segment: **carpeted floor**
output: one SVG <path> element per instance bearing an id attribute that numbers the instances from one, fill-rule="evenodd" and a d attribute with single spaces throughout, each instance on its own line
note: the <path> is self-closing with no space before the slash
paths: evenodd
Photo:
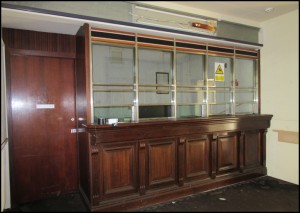
<path id="1" fill-rule="evenodd" d="M 196 194 L 167 202 L 138 209 L 131 210 L 137 212 L 209 212 L 299 212 L 299 186 L 267 176 L 265 176 L 229 186 L 209 191 Z M 38 201 L 19 206 L 19 208 L 6 210 L 12 212 L 18 211 L 19 212 L 89 212 L 88 208 L 84 204 L 79 194 L 80 193 L 74 193 Z"/>

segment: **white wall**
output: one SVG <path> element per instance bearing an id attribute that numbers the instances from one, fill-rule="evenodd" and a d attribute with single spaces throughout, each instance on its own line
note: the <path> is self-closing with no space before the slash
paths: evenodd
<path id="1" fill-rule="evenodd" d="M 298 117 L 299 107 L 299 18 L 299 10 L 297 10 L 262 23 L 262 27 L 264 36 L 264 45 L 261 51 L 261 104 L 261 113 L 270 114 L 274 115 L 271 121 L 271 126 L 267 134 L 267 151 L 266 162 L 268 171 L 268 175 L 294 183 L 299 184 L 299 144 L 294 144 L 278 141 L 278 133 L 272 130 L 299 131 Z"/>

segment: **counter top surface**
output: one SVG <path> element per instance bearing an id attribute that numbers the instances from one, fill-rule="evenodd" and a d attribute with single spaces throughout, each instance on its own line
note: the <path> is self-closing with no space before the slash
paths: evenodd
<path id="1" fill-rule="evenodd" d="M 182 118 L 170 118 L 152 119 L 148 119 L 142 120 L 135 122 L 119 122 L 116 124 L 108 124 L 100 125 L 95 123 L 83 124 L 83 127 L 90 129 L 104 129 L 111 128 L 124 127 L 124 128 L 128 127 L 139 126 L 156 125 L 160 125 L 165 124 L 163 125 L 179 123 L 177 124 L 188 123 L 216 123 L 233 122 L 237 122 L 244 119 L 266 119 L 270 120 L 273 116 L 274 115 L 266 114 L 251 114 L 247 115 L 234 115 L 216 116 L 204 117 L 186 118 L 188 117 Z"/>

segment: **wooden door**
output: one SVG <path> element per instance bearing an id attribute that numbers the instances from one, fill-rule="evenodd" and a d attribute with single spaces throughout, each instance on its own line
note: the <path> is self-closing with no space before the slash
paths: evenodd
<path id="1" fill-rule="evenodd" d="M 17 203 L 23 203 L 59 194 L 78 190 L 77 151 L 76 134 L 70 132 L 72 128 L 76 128 L 75 107 L 74 59 L 51 57 L 46 57 L 12 54 L 9 57 L 11 119 L 11 143 L 12 193 L 13 199 Z"/>

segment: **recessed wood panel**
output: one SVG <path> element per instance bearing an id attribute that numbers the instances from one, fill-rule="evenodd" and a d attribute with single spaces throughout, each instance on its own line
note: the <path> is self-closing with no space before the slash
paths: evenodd
<path id="1" fill-rule="evenodd" d="M 261 162 L 260 155 L 260 136 L 259 131 L 248 131 L 246 132 L 245 133 L 245 166 L 247 167 L 256 166 L 260 165 L 260 160 Z"/>
<path id="2" fill-rule="evenodd" d="M 41 32 L 26 30 L 17 29 L 3 28 L 3 39 L 5 43 L 6 48 L 9 48 L 36 51 L 46 52 L 51 53 L 49 52 L 62 53 L 69 53 L 74 59 L 76 51 L 75 36 L 71 35 L 60 34 L 54 33 Z"/>
<path id="3" fill-rule="evenodd" d="M 237 169 L 238 165 L 238 155 L 237 144 L 238 140 L 236 135 L 230 135 L 226 136 L 218 137 L 217 146 L 218 154 L 217 159 L 218 157 L 217 163 L 218 161 L 217 172 L 219 174 Z"/>
<path id="4" fill-rule="evenodd" d="M 160 140 L 153 140 L 148 143 L 148 169 L 149 173 L 148 180 L 148 186 L 151 187 L 156 185 L 165 184 L 175 184 L 176 178 L 176 139 L 162 139 Z"/>
<path id="5" fill-rule="evenodd" d="M 136 143 L 130 143 L 132 144 L 125 143 L 127 144 L 119 144 L 118 146 L 114 145 L 105 145 L 101 146 L 101 157 L 102 161 L 101 164 L 102 171 L 100 171 L 102 175 L 102 180 L 103 196 L 105 197 L 106 195 L 118 193 L 118 194 L 131 193 L 137 190 L 137 168 L 136 166 L 137 162 Z"/>
<path id="6" fill-rule="evenodd" d="M 192 138 L 188 138 L 186 141 L 186 178 L 189 179 L 194 178 L 198 179 L 200 178 L 207 177 L 209 174 L 210 169 L 209 156 L 209 139 L 203 136 L 202 137 L 198 136 L 199 137 Z"/>

